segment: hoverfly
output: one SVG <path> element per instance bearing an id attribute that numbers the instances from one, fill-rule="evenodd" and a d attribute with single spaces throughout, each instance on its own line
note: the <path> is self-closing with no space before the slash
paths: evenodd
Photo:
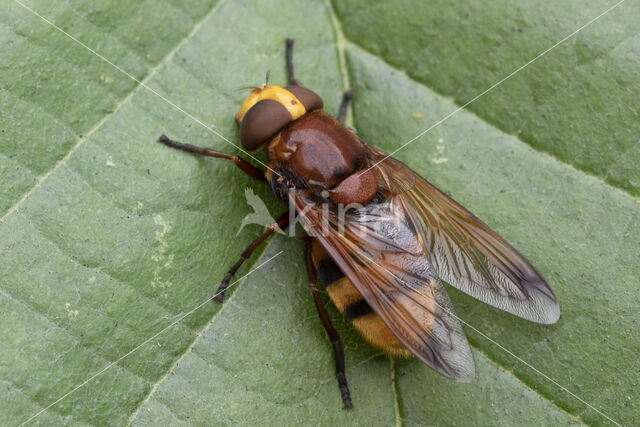
<path id="1" fill-rule="evenodd" d="M 269 167 L 265 172 L 239 157 L 174 141 L 163 135 L 157 140 L 169 146 L 203 155 L 231 160 L 245 173 L 270 185 L 276 197 L 290 204 L 306 230 L 306 263 L 309 284 L 319 316 L 333 346 L 338 382 L 345 409 L 353 407 L 345 373 L 344 352 L 339 334 L 332 325 L 320 299 L 317 284 L 318 275 L 335 305 L 370 344 L 393 356 L 414 356 L 443 376 L 462 382 L 471 381 L 476 373 L 469 345 L 443 285 L 448 284 L 483 302 L 530 321 L 546 324 L 555 323 L 561 315 L 555 295 L 538 271 L 515 249 L 467 210 L 400 162 L 373 148 L 342 125 L 352 94 L 345 92 L 337 120 L 322 111 L 323 100 L 295 79 L 293 63 L 293 40 L 286 39 L 286 58 L 289 86 L 263 85 L 252 90 L 236 115 L 243 147 L 254 151 L 266 143 Z M 291 222 L 288 210 L 242 253 L 241 257 L 225 276 L 214 299 L 221 303 L 233 275 L 258 246 L 275 231 L 287 227 Z"/>

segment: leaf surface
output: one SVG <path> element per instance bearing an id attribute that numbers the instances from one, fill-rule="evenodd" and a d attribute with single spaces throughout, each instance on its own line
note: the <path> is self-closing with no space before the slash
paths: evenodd
<path id="1" fill-rule="evenodd" d="M 205 128 L 203 123 L 236 144 L 239 138 L 233 116 L 250 86 L 259 85 L 270 70 L 270 81 L 284 83 L 283 37 L 296 37 L 296 76 L 323 97 L 328 113 L 336 113 L 345 81 L 355 92 L 352 126 L 371 144 L 390 152 L 441 119 L 478 92 L 527 60 L 538 49 L 608 5 L 597 2 L 569 20 L 570 9 L 553 11 L 562 28 L 533 7 L 523 12 L 536 42 L 497 29 L 498 25 L 474 26 L 480 36 L 451 44 L 448 73 L 414 46 L 444 46 L 453 39 L 450 28 L 463 11 L 450 11 L 446 5 L 414 6 L 416 16 L 441 22 L 441 30 L 418 31 L 404 8 L 357 8 L 349 2 L 317 3 L 179 1 L 105 2 L 101 5 L 33 0 L 26 5 L 142 82 L 134 81 L 13 1 L 0 5 L 2 129 L 0 144 L 0 359 L 0 411 L 8 424 L 18 424 L 43 411 L 32 421 L 42 424 L 347 424 L 546 424 L 607 423 L 606 419 L 517 360 L 477 331 L 491 338 L 618 422 L 629 424 L 638 416 L 638 286 L 640 243 L 634 169 L 594 160 L 598 149 L 623 155 L 618 142 L 630 140 L 628 111 L 638 111 L 637 97 L 617 98 L 622 116 L 610 122 L 612 136 L 598 145 L 584 142 L 601 130 L 598 113 L 578 106 L 568 86 L 560 99 L 550 90 L 536 92 L 535 99 L 563 122 L 562 107 L 588 125 L 557 136 L 534 115 L 520 137 L 513 137 L 515 122 L 532 111 L 530 99 L 518 102 L 522 82 L 574 78 L 599 90 L 581 94 L 588 101 L 608 109 L 606 98 L 591 93 L 634 93 L 635 85 L 623 90 L 624 76 L 597 74 L 612 45 L 618 46 L 611 70 L 632 66 L 638 44 L 628 25 L 617 28 L 616 17 L 624 23 L 632 13 L 626 4 L 580 33 L 583 66 L 575 76 L 572 57 L 548 54 L 498 89 L 479 108 L 459 112 L 395 156 L 464 204 L 523 252 L 549 280 L 561 303 L 562 319 L 553 327 L 531 324 L 485 306 L 451 289 L 451 294 L 474 349 L 478 377 L 473 384 L 450 383 L 416 361 L 390 361 L 366 344 L 332 306 L 329 311 L 344 340 L 355 410 L 343 412 L 335 379 L 332 353 L 306 285 L 301 240 L 278 236 L 246 263 L 237 278 L 277 256 L 232 287 L 225 306 L 205 302 L 239 254 L 262 230 L 253 224 L 238 233 L 243 217 L 252 211 L 245 201 L 245 188 L 252 188 L 276 218 L 283 210 L 264 185 L 253 182 L 229 162 L 198 158 L 155 144 L 158 134 L 236 154 L 241 152 Z M 488 6 L 477 19 L 499 23 L 510 3 L 501 8 Z M 486 45 L 493 40 L 496 53 L 473 63 L 466 55 Z M 451 92 L 456 81 L 466 81 L 463 96 Z M 582 152 L 592 169 L 569 157 Z M 626 141 L 625 160 L 635 154 Z"/>

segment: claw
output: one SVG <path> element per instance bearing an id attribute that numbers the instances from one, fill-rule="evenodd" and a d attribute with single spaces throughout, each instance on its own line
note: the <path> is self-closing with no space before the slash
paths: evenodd
<path id="1" fill-rule="evenodd" d="M 231 274 L 227 274 L 223 280 L 218 288 L 218 290 L 212 299 L 220 303 L 223 303 L 224 296 L 227 288 L 232 277 L 232 275 Z"/>

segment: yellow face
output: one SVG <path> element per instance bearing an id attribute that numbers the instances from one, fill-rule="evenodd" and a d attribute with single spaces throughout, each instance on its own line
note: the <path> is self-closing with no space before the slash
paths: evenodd
<path id="1" fill-rule="evenodd" d="M 277 101 L 287 109 L 291 115 L 293 121 L 306 114 L 306 110 L 302 102 L 292 93 L 288 90 L 282 87 L 274 85 L 264 85 L 260 88 L 257 88 L 252 90 L 250 95 L 246 98 L 241 107 L 236 114 L 235 119 L 239 124 L 248 110 L 261 100 L 269 99 Z"/>

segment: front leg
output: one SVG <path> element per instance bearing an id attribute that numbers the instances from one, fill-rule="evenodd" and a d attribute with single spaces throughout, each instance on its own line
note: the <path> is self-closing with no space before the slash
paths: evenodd
<path id="1" fill-rule="evenodd" d="M 248 175 L 255 179 L 262 181 L 266 181 L 266 179 L 263 171 L 257 168 L 238 156 L 234 156 L 209 149 L 175 141 L 162 134 L 157 141 L 170 147 L 206 156 L 225 159 L 233 161 L 235 165 Z"/>
<path id="2" fill-rule="evenodd" d="M 289 38 L 285 39 L 286 47 L 286 55 L 287 73 L 289 84 L 292 86 L 303 86 L 295 77 L 294 73 L 293 54 L 293 50 L 294 40 Z"/>
<path id="3" fill-rule="evenodd" d="M 339 109 L 339 113 L 337 119 L 339 123 L 344 125 L 344 122 L 349 104 L 353 96 L 352 92 L 348 90 L 344 92 L 343 98 Z"/>
<path id="4" fill-rule="evenodd" d="M 305 255 L 309 284 L 319 316 L 333 346 L 336 366 L 336 373 L 338 378 L 338 382 L 343 402 L 344 409 L 349 409 L 353 407 L 345 373 L 345 363 L 343 347 L 341 339 L 337 331 L 332 325 L 320 298 L 317 286 L 317 278 L 315 266 L 312 259 L 311 252 L 312 237 L 308 236 L 306 240 L 306 246 Z"/>

